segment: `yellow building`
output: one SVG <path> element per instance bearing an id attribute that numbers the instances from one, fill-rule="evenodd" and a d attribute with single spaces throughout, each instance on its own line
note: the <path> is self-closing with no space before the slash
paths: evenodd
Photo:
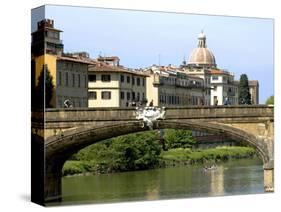
<path id="1" fill-rule="evenodd" d="M 147 75 L 139 71 L 128 69 L 118 65 L 107 64 L 102 62 L 98 62 L 95 64 L 89 65 L 88 76 L 88 107 L 126 107 L 135 106 L 140 104 L 144 104 L 146 100 L 146 79 Z"/>
<path id="2" fill-rule="evenodd" d="M 62 41 L 60 39 L 60 34 L 62 31 L 54 28 L 54 21 L 47 19 L 38 22 L 36 31 L 32 33 L 32 59 L 31 63 L 32 79 L 32 106 L 36 108 L 36 104 L 42 104 L 38 102 L 45 102 L 46 107 L 60 108 L 68 106 L 75 107 L 87 107 L 88 105 L 87 97 L 88 93 L 88 77 L 87 79 L 88 65 L 93 62 L 85 55 L 73 54 L 64 54 Z M 47 70 L 52 78 L 53 89 L 52 90 L 52 95 L 48 93 L 47 85 L 43 81 L 46 77 Z M 51 96 L 50 102 L 46 103 L 48 99 L 47 95 Z M 39 83 L 39 78 L 42 81 Z M 38 101 L 38 96 L 41 99 Z M 42 105 L 39 107 L 43 107 L 43 103 Z"/>

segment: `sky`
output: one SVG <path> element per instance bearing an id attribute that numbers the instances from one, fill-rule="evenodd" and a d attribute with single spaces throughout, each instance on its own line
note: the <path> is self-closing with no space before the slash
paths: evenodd
<path id="1" fill-rule="evenodd" d="M 32 10 L 32 18 L 31 27 L 32 31 L 36 30 L 36 23 L 44 18 L 54 19 L 54 27 L 63 31 L 61 38 L 63 41 L 65 52 L 85 51 L 89 53 L 91 58 L 95 58 L 99 55 L 106 56 L 119 56 L 121 65 L 128 67 L 135 68 L 147 67 L 153 64 L 168 65 L 170 64 L 179 66 L 183 60 L 188 58 L 192 50 L 197 47 L 197 38 L 202 29 L 207 37 L 207 47 L 212 51 L 215 56 L 218 68 L 225 69 L 235 74 L 235 78 L 239 80 L 241 74 L 247 74 L 249 80 L 258 80 L 260 87 L 260 103 L 264 103 L 269 96 L 273 95 L 274 91 L 274 23 L 273 19 L 251 18 L 174 13 L 108 9 L 85 7 L 63 6 L 48 5 L 43 7 Z"/>

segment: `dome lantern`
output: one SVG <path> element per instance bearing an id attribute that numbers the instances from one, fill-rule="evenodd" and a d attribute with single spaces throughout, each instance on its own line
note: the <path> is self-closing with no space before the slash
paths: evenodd
<path id="1" fill-rule="evenodd" d="M 206 48 L 206 37 L 203 31 L 203 29 L 200 34 L 198 36 L 198 48 Z"/>

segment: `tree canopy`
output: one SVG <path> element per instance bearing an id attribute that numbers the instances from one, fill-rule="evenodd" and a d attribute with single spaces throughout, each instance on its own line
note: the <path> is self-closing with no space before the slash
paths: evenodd
<path id="1" fill-rule="evenodd" d="M 165 131 L 164 139 L 167 145 L 168 149 L 179 148 L 188 148 L 192 147 L 195 143 L 194 137 L 192 135 L 192 131 L 183 130 L 167 129 Z"/>
<path id="2" fill-rule="evenodd" d="M 44 65 L 42 69 L 41 73 L 38 78 L 38 84 L 36 87 L 36 103 L 38 108 L 39 108 L 48 107 L 46 108 L 52 107 L 51 104 L 51 100 L 53 95 L 53 91 L 54 87 L 53 78 L 49 70 L 48 69 L 47 65 Z M 44 103 L 44 98 L 45 100 L 45 106 Z"/>
<path id="3" fill-rule="evenodd" d="M 238 98 L 239 104 L 251 104 L 251 95 L 249 89 L 249 85 L 248 78 L 246 74 L 242 74 L 240 77 L 238 92 Z"/>
<path id="4" fill-rule="evenodd" d="M 274 105 L 274 96 L 273 95 L 271 96 L 266 100 L 266 104 L 269 105 Z"/>

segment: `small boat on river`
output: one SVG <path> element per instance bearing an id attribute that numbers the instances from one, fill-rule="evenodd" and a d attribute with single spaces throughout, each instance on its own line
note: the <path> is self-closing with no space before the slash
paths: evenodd
<path id="1" fill-rule="evenodd" d="M 217 165 L 213 165 L 215 164 L 212 165 L 208 167 L 206 166 L 204 167 L 204 171 L 210 171 L 217 170 Z"/>

